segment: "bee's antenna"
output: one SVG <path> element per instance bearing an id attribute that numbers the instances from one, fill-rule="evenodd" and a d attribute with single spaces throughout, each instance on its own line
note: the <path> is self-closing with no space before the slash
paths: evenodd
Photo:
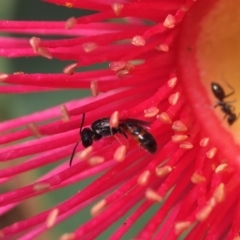
<path id="1" fill-rule="evenodd" d="M 69 164 L 70 167 L 72 164 L 73 158 L 77 147 L 80 141 L 78 141 L 75 146 L 72 153 Z"/>
<path id="2" fill-rule="evenodd" d="M 81 136 L 82 129 L 85 119 L 85 113 L 83 113 L 82 122 L 81 123 L 80 130 L 80 134 Z"/>
<path id="3" fill-rule="evenodd" d="M 72 153 L 69 164 L 71 167 L 73 159 L 73 158 L 77 147 L 80 141 L 78 141 L 75 146 Z M 81 137 L 82 129 L 85 119 L 85 113 L 83 113 L 83 115 L 80 127 L 80 135 Z"/>

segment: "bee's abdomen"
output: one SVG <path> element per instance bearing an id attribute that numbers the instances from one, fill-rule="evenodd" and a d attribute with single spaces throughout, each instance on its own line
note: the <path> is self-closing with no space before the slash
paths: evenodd
<path id="1" fill-rule="evenodd" d="M 138 125 L 130 125 L 128 124 L 124 126 L 125 131 L 127 131 L 139 144 L 142 147 L 151 153 L 155 153 L 157 149 L 157 143 L 152 134 L 147 131 L 147 130 L 142 127 Z"/>
<path id="2" fill-rule="evenodd" d="M 143 136 L 143 140 L 139 141 L 141 146 L 145 148 L 148 151 L 153 154 L 157 151 L 157 143 L 153 136 L 148 132 L 146 132 Z"/>

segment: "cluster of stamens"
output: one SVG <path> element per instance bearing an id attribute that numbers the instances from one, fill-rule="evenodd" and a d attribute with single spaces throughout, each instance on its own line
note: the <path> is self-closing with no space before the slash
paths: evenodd
<path id="1" fill-rule="evenodd" d="M 186 0 L 184 4 L 166 3 L 166 10 L 171 11 L 159 22 L 154 25 L 134 24 L 133 19 L 127 19 L 134 27 L 127 29 L 124 24 L 116 24 L 114 31 L 110 22 L 102 23 L 106 30 L 95 36 L 88 36 L 87 32 L 83 31 L 86 36 L 59 40 L 44 40 L 33 36 L 30 41 L 33 56 L 39 55 L 48 59 L 57 58 L 64 59 L 73 58 L 75 62 L 63 68 L 63 73 L 55 74 L 27 74 L 20 72 L 13 74 L 0 74 L 0 79 L 6 84 L 17 84 L 30 92 L 48 90 L 53 86 L 57 89 L 78 88 L 89 88 L 93 96 L 82 100 L 74 100 L 48 110 L 1 124 L 0 129 L 3 133 L 0 140 L 1 145 L 30 137 L 36 138 L 10 146 L 4 146 L 0 151 L 1 162 L 27 156 L 28 160 L 15 166 L 0 170 L 0 182 L 6 182 L 18 174 L 33 170 L 66 157 L 66 161 L 33 183 L 12 191 L 0 194 L 0 205 L 3 211 L 7 211 L 26 199 L 65 187 L 103 172 L 101 176 L 75 195 L 57 206 L 31 218 L 5 228 L 0 233 L 3 238 L 29 230 L 23 237 L 35 236 L 59 223 L 92 203 L 91 211 L 92 219 L 71 233 L 65 233 L 60 240 L 80 239 L 86 236 L 90 239 L 95 239 L 109 226 L 138 204 L 136 209 L 112 235 L 109 239 L 120 239 L 137 220 L 155 204 L 159 204 L 155 214 L 137 235 L 138 239 L 164 238 L 167 230 L 169 240 L 179 237 L 185 230 L 189 230 L 189 238 L 194 239 L 201 231 L 205 234 L 209 225 L 213 222 L 217 212 L 226 205 L 227 195 L 232 203 L 237 202 L 237 195 L 230 195 L 240 186 L 235 181 L 234 171 L 226 162 L 209 138 L 200 128 L 189 105 L 179 78 L 174 57 L 176 36 L 179 32 L 179 26 L 186 13 L 195 3 L 191 0 Z M 147 7 L 149 3 L 141 2 L 113 3 L 110 8 L 102 3 L 95 6 L 104 9 L 91 16 L 76 18 L 70 18 L 64 23 L 65 31 L 72 31 L 76 34 L 80 25 L 83 29 L 89 23 L 89 29 L 99 29 L 98 21 L 118 17 L 127 17 L 140 7 L 146 7 L 144 14 L 150 17 L 152 9 Z M 69 167 L 69 158 L 76 143 L 81 143 L 81 130 L 90 126 L 93 122 L 104 117 L 108 118 L 109 130 L 119 130 L 99 139 L 95 139 L 92 145 L 85 148 L 81 145 L 77 146 L 73 165 Z M 150 127 L 141 127 L 142 131 L 136 136 L 120 127 L 129 118 L 146 121 Z M 149 133 L 157 143 L 157 150 L 152 154 L 149 150 L 139 139 L 144 137 L 144 133 Z M 79 67 L 108 61 L 109 68 L 87 72 L 77 72 Z M 75 1 L 64 2 L 58 0 L 57 3 L 70 7 L 81 5 Z M 79 128 L 83 114 L 87 114 L 86 121 L 81 124 L 79 137 Z M 216 223 L 211 233 L 213 236 L 221 223 Z M 165 9 L 161 4 L 156 3 L 154 7 Z M 231 230 L 236 234 L 234 223 Z M 220 213 L 223 219 L 227 212 Z M 77 55 L 71 48 L 79 50 Z M 234 215 L 233 208 L 228 210 Z M 21 87 L 15 91 L 23 91 Z M 124 43 L 118 42 L 125 39 Z M 156 20 L 158 16 L 153 14 Z"/>

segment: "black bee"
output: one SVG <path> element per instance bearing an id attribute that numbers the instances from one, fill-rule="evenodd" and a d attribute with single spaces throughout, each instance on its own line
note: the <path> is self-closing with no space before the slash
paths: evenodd
<path id="1" fill-rule="evenodd" d="M 131 118 L 120 121 L 119 125 L 119 129 L 126 134 L 127 133 L 133 137 L 139 144 L 139 145 L 145 149 L 149 152 L 153 154 L 156 152 L 157 148 L 157 143 L 152 134 L 147 131 L 147 128 L 149 128 L 150 124 L 147 122 L 141 120 L 133 119 L 129 119 Z"/>
<path id="2" fill-rule="evenodd" d="M 230 96 L 236 92 L 232 89 L 232 92 L 226 95 L 223 89 L 218 83 L 212 82 L 211 84 L 211 88 L 214 95 L 219 101 L 214 107 L 220 106 L 221 108 L 221 109 L 225 114 L 224 118 L 227 117 L 228 124 L 231 125 L 240 117 L 238 115 L 238 118 L 234 112 L 235 109 L 234 106 L 230 105 L 229 102 L 225 102 L 224 99 Z"/>
<path id="3" fill-rule="evenodd" d="M 97 120 L 92 123 L 91 128 L 86 128 L 82 129 L 84 123 L 85 117 L 84 113 L 80 129 L 80 133 L 82 144 L 85 147 L 91 146 L 94 141 L 97 141 L 104 137 L 106 137 L 117 134 L 122 134 L 126 138 L 128 138 L 127 134 L 131 135 L 139 144 L 142 147 L 148 151 L 153 154 L 157 151 L 157 145 L 156 141 L 152 135 L 146 129 L 151 125 L 147 122 L 135 119 L 131 119 L 129 118 L 124 120 L 120 120 L 118 127 L 110 128 L 110 118 L 108 117 Z M 75 151 L 80 141 L 76 143 L 76 144 L 73 150 L 70 160 L 70 166 L 71 166 Z"/>

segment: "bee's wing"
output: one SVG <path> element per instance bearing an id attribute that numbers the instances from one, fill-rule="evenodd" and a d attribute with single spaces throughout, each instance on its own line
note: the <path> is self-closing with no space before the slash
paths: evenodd
<path id="1" fill-rule="evenodd" d="M 152 123 L 144 121 L 143 120 L 135 119 L 128 118 L 121 121 L 122 122 L 128 124 L 135 124 L 140 125 L 147 128 L 150 128 L 150 124 Z"/>

